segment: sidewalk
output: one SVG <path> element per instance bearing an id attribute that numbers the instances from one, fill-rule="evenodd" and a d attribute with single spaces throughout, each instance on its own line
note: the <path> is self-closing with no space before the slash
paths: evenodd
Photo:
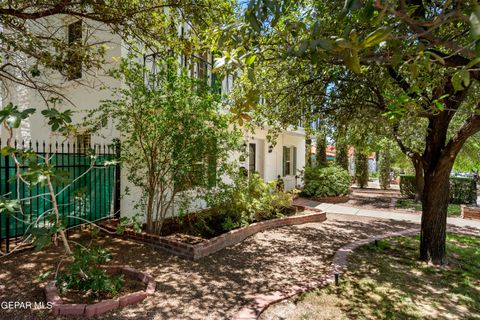
<path id="1" fill-rule="evenodd" d="M 399 221 L 404 221 L 417 223 L 421 222 L 421 214 L 400 212 L 385 210 L 378 210 L 362 209 L 327 203 L 322 203 L 307 199 L 299 198 L 295 200 L 296 203 L 320 209 L 328 213 L 371 217 L 375 218 L 388 219 Z M 452 218 L 451 217 L 447 218 L 447 224 L 459 227 L 467 227 L 480 229 L 480 221 L 458 218 Z"/>

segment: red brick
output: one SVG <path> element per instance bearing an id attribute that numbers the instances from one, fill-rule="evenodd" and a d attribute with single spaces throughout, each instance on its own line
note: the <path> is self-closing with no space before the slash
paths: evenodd
<path id="1" fill-rule="evenodd" d="M 156 282 L 154 281 L 150 281 L 147 285 L 147 287 L 145 291 L 148 294 L 153 294 L 155 292 L 156 286 Z"/>
<path id="2" fill-rule="evenodd" d="M 137 303 L 144 300 L 147 296 L 147 293 L 144 291 L 140 291 L 132 293 L 123 296 L 119 298 L 119 307 L 123 307 L 128 305 Z"/>
<path id="3" fill-rule="evenodd" d="M 85 304 L 60 304 L 58 305 L 54 305 L 52 310 L 54 314 L 59 315 L 83 315 L 85 311 L 87 305 Z"/>
<path id="4" fill-rule="evenodd" d="M 115 299 L 108 299 L 110 300 L 105 300 L 94 304 L 88 305 L 86 306 L 85 311 L 85 316 L 90 318 L 94 316 L 102 314 L 117 308 L 119 307 L 119 300 Z"/>
<path id="5" fill-rule="evenodd" d="M 137 278 L 141 281 L 146 284 L 149 282 L 154 281 L 154 278 L 148 274 L 143 272 L 139 272 Z"/>
<path id="6" fill-rule="evenodd" d="M 122 273 L 132 278 L 138 278 L 141 272 L 134 269 L 130 267 L 126 266 L 121 268 L 121 273 Z"/>

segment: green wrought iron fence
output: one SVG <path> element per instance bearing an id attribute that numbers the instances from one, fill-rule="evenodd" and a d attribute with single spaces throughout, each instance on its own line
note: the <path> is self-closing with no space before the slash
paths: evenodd
<path id="1" fill-rule="evenodd" d="M 56 170 L 61 170 L 68 174 L 68 183 L 55 186 L 60 215 L 66 220 L 68 228 L 91 222 L 96 222 L 110 217 L 119 215 L 119 188 L 120 175 L 119 166 L 111 163 L 116 159 L 119 148 L 118 144 L 104 145 L 96 145 L 91 149 L 86 150 L 83 146 L 68 143 L 56 144 L 15 142 L 16 148 L 29 149 L 44 157 L 48 154 L 50 163 L 55 165 Z M 46 186 L 36 185 L 32 187 L 16 178 L 18 168 L 10 156 L 1 156 L 0 161 L 0 195 L 5 195 L 10 198 L 29 199 L 22 202 L 22 212 L 16 214 L 17 219 L 13 216 L 4 213 L 0 213 L 0 250 L 9 252 L 13 242 L 18 242 L 27 230 L 29 225 L 37 220 L 37 226 L 48 224 L 43 213 L 52 209 L 52 202 Z M 19 170 L 27 170 L 27 167 L 22 165 Z"/>

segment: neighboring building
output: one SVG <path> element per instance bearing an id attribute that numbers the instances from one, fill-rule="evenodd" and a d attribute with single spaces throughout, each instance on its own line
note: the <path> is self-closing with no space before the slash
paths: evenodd
<path id="1" fill-rule="evenodd" d="M 296 176 L 305 164 L 305 133 L 303 129 L 293 130 L 287 130 L 279 134 L 276 145 L 271 148 L 267 140 L 267 130 L 259 128 L 252 133 L 245 132 L 245 143 L 248 150 L 248 157 L 238 166 L 244 166 L 248 172 L 258 172 L 263 179 L 267 181 L 275 180 L 280 175 L 284 181 L 286 189 L 293 189 L 300 181 Z M 102 88 L 120 87 L 121 83 L 103 73 L 92 75 L 88 74 L 82 70 L 82 65 L 78 65 L 66 78 L 55 74 L 48 78 L 64 92 L 66 96 L 77 108 L 72 122 L 80 123 L 89 110 L 97 108 L 102 100 L 111 98 L 111 90 Z M 126 57 L 127 51 L 120 37 L 112 34 L 94 23 L 89 22 L 89 26 L 94 26 L 94 33 L 89 32 L 89 39 L 98 42 L 107 41 L 109 46 L 105 56 L 105 70 L 114 67 L 117 62 L 116 57 Z M 12 83 L 9 87 L 9 92 L 3 95 L 3 104 L 11 102 L 23 109 L 34 107 L 38 109 L 43 109 L 45 104 L 41 96 L 35 91 Z M 50 132 L 42 115 L 38 112 L 22 125 L 15 138 L 20 141 L 47 141 L 52 139 Z M 119 136 L 111 119 L 107 126 L 96 135 L 82 134 L 80 128 L 80 134 L 71 141 L 84 148 L 110 142 Z M 187 58 L 179 57 L 181 64 L 189 67 L 193 76 L 212 82 L 211 66 L 213 61 L 210 55 L 198 56 L 191 56 Z M 81 20 L 69 18 L 64 20 L 60 19 L 56 22 L 64 25 L 64 35 L 70 43 L 85 38 L 85 26 Z M 135 212 L 133 205 L 140 197 L 139 193 L 134 191 L 121 198 L 121 211 L 124 216 Z M 228 93 L 233 85 L 233 77 L 225 77 L 219 90 L 223 93 Z M 143 60 L 146 65 L 154 60 L 154 55 L 146 55 Z M 126 175 L 122 173 L 121 178 L 122 190 L 128 183 Z M 71 107 L 64 101 L 58 104 L 59 109 Z M 7 132 L 0 130 L 0 138 L 4 139 Z M 79 80 L 89 85 L 79 84 Z M 185 31 L 183 26 L 179 32 Z"/>

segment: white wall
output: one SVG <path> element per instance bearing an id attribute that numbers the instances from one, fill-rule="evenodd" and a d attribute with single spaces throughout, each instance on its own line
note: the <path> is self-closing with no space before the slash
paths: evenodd
<path id="1" fill-rule="evenodd" d="M 284 131 L 277 138 L 276 143 L 269 153 L 269 144 L 267 138 L 268 130 L 256 129 L 253 134 L 248 135 L 248 143 L 257 143 L 257 170 L 265 181 L 277 180 L 279 174 L 284 181 L 286 190 L 290 190 L 295 188 L 295 174 L 293 173 L 284 177 L 282 176 L 283 172 L 283 146 L 296 147 L 297 155 L 297 170 L 302 170 L 305 165 L 305 134 L 303 130 L 291 131 Z M 297 185 L 301 185 L 300 179 L 297 179 Z M 248 160 L 244 165 L 248 169 Z M 263 158 L 263 160 L 259 160 L 258 158 Z"/>

